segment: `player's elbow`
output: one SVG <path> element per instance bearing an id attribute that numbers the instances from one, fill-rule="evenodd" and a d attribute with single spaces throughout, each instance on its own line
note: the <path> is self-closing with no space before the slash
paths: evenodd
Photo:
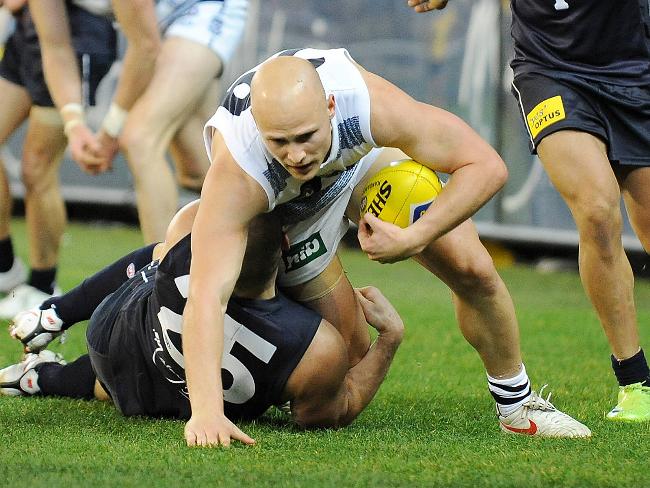
<path id="1" fill-rule="evenodd" d="M 505 163 L 499 156 L 496 157 L 497 161 L 495 163 L 495 181 L 498 185 L 499 190 L 506 184 L 509 175 L 507 167 Z"/>

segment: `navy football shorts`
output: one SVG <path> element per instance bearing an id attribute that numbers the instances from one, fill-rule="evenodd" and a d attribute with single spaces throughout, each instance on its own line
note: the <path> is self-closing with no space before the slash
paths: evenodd
<path id="1" fill-rule="evenodd" d="M 92 14 L 80 8 L 67 4 L 68 12 L 71 28 L 72 42 L 77 55 L 84 95 L 83 103 L 88 106 L 95 105 L 95 93 L 100 82 L 109 70 L 117 55 L 116 34 L 109 19 Z M 16 18 L 16 30 L 7 41 L 3 58 L 0 62 L 0 77 L 26 89 L 34 105 L 44 107 L 53 107 L 54 103 L 50 95 L 44 76 L 39 41 L 29 12 L 25 7 Z"/>
<path id="2" fill-rule="evenodd" d="M 528 72 L 517 75 L 512 83 L 512 92 L 517 97 L 530 141 L 531 152 L 535 154 L 538 143 L 546 136 L 560 130 L 568 129 L 586 132 L 597 136 L 606 143 L 610 162 L 623 165 L 650 166 L 650 87 L 631 87 L 587 79 L 567 73 L 558 72 L 549 75 Z"/>

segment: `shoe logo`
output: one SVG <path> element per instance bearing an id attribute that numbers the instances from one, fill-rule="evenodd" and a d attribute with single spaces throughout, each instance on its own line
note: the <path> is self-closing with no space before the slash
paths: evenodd
<path id="1" fill-rule="evenodd" d="M 27 382 L 27 386 L 29 390 L 33 389 L 33 382 L 32 378 L 28 378 Z"/>
<path id="2" fill-rule="evenodd" d="M 506 429 L 512 432 L 522 434 L 530 435 L 534 435 L 537 431 L 537 426 L 533 421 L 529 420 L 529 424 L 530 424 L 528 428 L 518 428 L 507 425 L 502 423 L 501 425 Z"/>

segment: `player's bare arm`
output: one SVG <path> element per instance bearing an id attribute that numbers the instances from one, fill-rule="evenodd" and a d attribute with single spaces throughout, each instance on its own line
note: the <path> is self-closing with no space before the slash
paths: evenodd
<path id="1" fill-rule="evenodd" d="M 83 102 L 81 98 L 82 92 L 78 66 L 71 39 L 65 2 L 61 0 L 29 0 L 29 7 L 39 38 L 41 49 L 44 74 L 51 96 L 63 119 L 65 133 L 68 137 L 73 158 L 88 173 L 96 173 L 103 170 L 103 161 L 99 154 L 101 147 L 92 132 L 85 123 Z"/>
<path id="2" fill-rule="evenodd" d="M 376 143 L 381 146 L 398 148 L 415 160 L 437 171 L 449 173 L 451 177 L 443 192 L 439 195 L 436 201 L 418 222 L 404 230 L 397 228 L 391 230 L 397 246 L 392 250 L 398 258 L 403 259 L 418 253 L 428 244 L 469 218 L 479 209 L 504 185 L 507 178 L 506 165 L 494 149 L 460 118 L 444 110 L 417 101 L 398 88 L 381 77 L 360 68 L 370 92 L 371 108 L 371 130 Z M 360 224 L 370 222 L 372 226 L 378 225 L 387 230 L 390 225 L 366 215 Z"/>
<path id="3" fill-rule="evenodd" d="M 68 18 L 64 1 L 58 0 L 29 0 L 29 9 L 39 37 L 42 52 L 45 78 L 53 100 L 59 109 L 70 103 L 81 104 L 81 81 L 78 74 L 79 70 L 75 53 L 73 49 Z M 66 113 L 63 120 L 66 121 Z"/>
<path id="4" fill-rule="evenodd" d="M 420 13 L 427 12 L 433 10 L 440 10 L 445 8 L 449 0 L 408 0 L 407 2 L 408 6 L 413 8 L 416 12 Z"/>
<path id="5" fill-rule="evenodd" d="M 333 326 L 326 321 L 322 321 L 316 336 L 300 364 L 288 381 L 286 391 L 293 395 L 291 406 L 293 421 L 304 427 L 342 427 L 350 424 L 371 401 L 385 377 L 403 336 L 404 326 L 400 317 L 388 300 L 374 286 L 356 290 L 356 295 L 364 312 L 367 321 L 379 332 L 379 336 L 359 363 L 349 369 L 346 347 L 343 339 Z M 322 371 L 329 371 L 326 376 Z"/>
<path id="6" fill-rule="evenodd" d="M 240 272 L 246 244 L 248 226 L 251 220 L 266 209 L 268 203 L 264 190 L 234 162 L 219 133 L 215 131 L 212 147 L 212 164 L 207 174 L 199 207 L 192 230 L 192 262 L 190 270 L 190 285 L 183 323 L 183 342 L 186 376 L 192 411 L 192 415 L 185 428 L 185 435 L 188 445 L 229 445 L 233 438 L 249 444 L 255 442 L 240 430 L 225 417 L 223 406 L 223 389 L 220 376 L 223 347 L 223 324 L 226 307 Z"/>
<path id="7" fill-rule="evenodd" d="M 112 101 L 125 110 L 129 110 L 144 91 L 153 75 L 156 59 L 161 47 L 161 40 L 157 24 L 153 0 L 113 0 L 113 8 L 121 29 L 128 40 L 128 45 L 123 61 L 122 72 Z"/>

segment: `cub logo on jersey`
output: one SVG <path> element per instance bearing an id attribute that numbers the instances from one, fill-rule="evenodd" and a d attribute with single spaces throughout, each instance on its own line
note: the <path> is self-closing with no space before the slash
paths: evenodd
<path id="1" fill-rule="evenodd" d="M 543 129 L 561 120 L 565 119 L 566 115 L 561 96 L 558 95 L 544 100 L 532 109 L 526 116 L 528 126 L 533 138 L 537 136 Z"/>
<path id="2" fill-rule="evenodd" d="M 326 253 L 327 250 L 319 231 L 304 240 L 290 246 L 288 250 L 282 252 L 282 256 L 285 266 L 285 272 L 289 272 L 301 268 Z"/>

